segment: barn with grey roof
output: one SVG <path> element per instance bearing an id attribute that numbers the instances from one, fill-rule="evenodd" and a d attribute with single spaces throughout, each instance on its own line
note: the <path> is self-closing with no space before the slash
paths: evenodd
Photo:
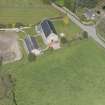
<path id="1" fill-rule="evenodd" d="M 35 37 L 31 37 L 28 35 L 27 35 L 24 40 L 25 42 L 25 43 L 28 53 L 29 54 L 34 53 L 32 54 L 39 55 L 40 53 L 41 52 L 36 40 L 35 41 Z"/>

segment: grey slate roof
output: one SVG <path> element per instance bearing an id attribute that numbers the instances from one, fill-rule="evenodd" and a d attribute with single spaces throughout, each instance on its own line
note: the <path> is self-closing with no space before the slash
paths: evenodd
<path id="1" fill-rule="evenodd" d="M 46 38 L 52 33 L 58 34 L 57 33 L 53 24 L 51 21 L 46 19 L 47 20 L 42 21 L 41 26 L 46 37 Z"/>
<path id="2" fill-rule="evenodd" d="M 30 54 L 32 51 L 32 50 L 36 49 L 40 48 L 39 47 L 34 37 L 30 37 L 29 34 L 27 37 L 26 35 L 25 42 L 25 43 Z"/>

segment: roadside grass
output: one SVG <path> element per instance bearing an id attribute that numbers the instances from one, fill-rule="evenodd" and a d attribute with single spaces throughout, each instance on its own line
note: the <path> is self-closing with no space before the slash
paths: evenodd
<path id="1" fill-rule="evenodd" d="M 100 36 L 101 35 L 105 40 L 105 19 L 104 17 L 98 25 L 97 24 L 96 30 L 97 28 L 97 34 L 98 32 Z"/>
<path id="2" fill-rule="evenodd" d="M 40 57 L 39 56 L 35 62 L 29 62 L 26 57 L 22 60 L 13 64 L 8 64 L 2 67 L 2 70 L 6 72 L 11 73 L 16 79 L 16 95 L 17 103 L 20 105 L 28 105 L 33 104 L 42 105 L 40 104 L 47 105 L 53 105 L 51 104 L 58 105 L 100 105 L 98 104 L 104 105 L 105 103 L 105 83 L 105 75 L 104 77 L 105 71 L 105 65 L 104 61 L 105 57 L 105 51 L 101 48 L 94 42 L 90 39 L 89 40 L 85 40 L 74 42 L 69 46 L 61 49 L 57 51 L 49 51 Z"/>

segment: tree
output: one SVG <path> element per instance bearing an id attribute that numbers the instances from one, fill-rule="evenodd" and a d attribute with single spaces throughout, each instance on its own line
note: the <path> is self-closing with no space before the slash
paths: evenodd
<path id="1" fill-rule="evenodd" d="M 72 12 L 76 12 L 76 9 L 79 7 L 85 7 L 90 8 L 94 8 L 98 2 L 98 0 L 64 0 L 64 3 L 65 7 L 66 7 L 72 11 Z"/>
<path id="2" fill-rule="evenodd" d="M 11 24 L 7 24 L 8 29 L 9 28 L 12 28 L 13 25 Z"/>
<path id="3" fill-rule="evenodd" d="M 78 7 L 79 6 L 90 8 L 94 8 L 96 5 L 98 1 L 99 0 L 77 0 Z"/>
<path id="4" fill-rule="evenodd" d="M 64 0 L 64 5 L 73 12 L 75 13 L 77 9 L 78 5 L 78 2 L 80 1 L 76 0 Z"/>
<path id="5" fill-rule="evenodd" d="M 32 53 L 31 52 L 28 56 L 28 60 L 31 62 L 35 61 L 36 59 L 36 55 Z"/>
<path id="6" fill-rule="evenodd" d="M 4 24 L 0 24 L 0 28 L 6 28 L 6 25 Z"/>
<path id="7" fill-rule="evenodd" d="M 20 28 L 22 25 L 24 28 L 25 25 L 23 23 L 17 22 L 15 25 L 16 28 Z"/>
<path id="8" fill-rule="evenodd" d="M 84 31 L 83 34 L 82 34 L 84 39 L 88 39 L 88 32 L 86 31 Z"/>
<path id="9" fill-rule="evenodd" d="M 69 20 L 68 16 L 64 16 L 63 20 L 66 25 L 70 24 L 69 23 Z"/>
<path id="10" fill-rule="evenodd" d="M 2 65 L 3 61 L 3 57 L 1 55 L 0 60 L 0 67 Z"/>
<path id="11" fill-rule="evenodd" d="M 64 6 L 68 8 L 69 9 L 74 12 L 74 1 L 76 0 L 64 0 Z"/>

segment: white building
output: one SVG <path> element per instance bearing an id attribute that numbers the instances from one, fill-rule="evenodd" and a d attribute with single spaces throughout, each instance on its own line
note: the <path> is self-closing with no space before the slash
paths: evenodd
<path id="1" fill-rule="evenodd" d="M 85 9 L 87 10 L 85 11 L 84 16 L 85 16 L 87 20 L 95 20 L 96 16 L 93 10 L 89 9 Z"/>
<path id="2" fill-rule="evenodd" d="M 43 20 L 36 28 L 36 31 L 39 32 L 37 33 L 41 35 L 45 44 L 50 47 L 54 49 L 59 49 L 60 47 L 60 41 L 54 26 L 51 21 L 46 19 L 47 20 Z"/>

